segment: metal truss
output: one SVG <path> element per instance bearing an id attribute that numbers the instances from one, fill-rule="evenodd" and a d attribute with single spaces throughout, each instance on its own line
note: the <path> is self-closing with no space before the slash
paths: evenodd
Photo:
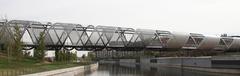
<path id="1" fill-rule="evenodd" d="M 0 44 L 3 45 L 5 40 L 4 39 L 14 39 L 14 27 L 16 26 L 20 27 L 21 35 L 22 37 L 26 33 L 28 33 L 31 39 L 32 43 L 24 43 L 25 46 L 30 46 L 34 47 L 38 45 L 39 36 L 41 32 L 45 33 L 45 43 L 47 47 L 51 48 L 55 48 L 70 47 L 75 48 L 79 50 L 84 49 L 94 49 L 101 48 L 99 49 L 110 48 L 117 48 L 124 49 L 128 48 L 159 49 L 173 48 L 176 49 L 216 49 L 214 48 L 231 49 L 229 48 L 237 49 L 240 45 L 240 39 L 236 38 L 224 37 L 209 37 L 202 34 L 193 33 L 185 34 L 181 34 L 168 31 L 160 30 L 138 29 L 120 27 L 106 26 L 102 26 L 100 25 L 95 27 L 92 25 L 87 25 L 85 26 L 80 24 L 64 23 L 55 23 L 53 24 L 49 22 L 43 23 L 35 21 L 13 20 L 9 21 L 0 21 Z"/>

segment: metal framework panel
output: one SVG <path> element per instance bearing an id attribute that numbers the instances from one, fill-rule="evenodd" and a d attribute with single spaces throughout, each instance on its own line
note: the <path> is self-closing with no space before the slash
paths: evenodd
<path id="1" fill-rule="evenodd" d="M 43 24 L 39 22 L 40 23 L 33 23 L 28 26 L 26 31 L 29 33 L 32 40 L 34 44 L 38 44 L 38 42 L 40 35 L 41 32 L 45 33 L 47 29 L 47 26 L 51 23 L 47 24 Z M 45 42 L 47 40 L 45 37 Z"/>
<path id="2" fill-rule="evenodd" d="M 233 38 L 232 42 L 230 43 L 232 44 L 230 44 L 228 49 L 231 50 L 239 50 L 240 48 L 240 38 Z"/>
<path id="3" fill-rule="evenodd" d="M 70 35 L 68 35 L 71 41 L 73 46 L 83 46 L 83 45 L 80 39 L 82 34 L 83 27 L 81 25 L 77 24 L 73 26 L 75 27 L 69 30 L 73 30 L 68 34 Z"/>
<path id="4" fill-rule="evenodd" d="M 156 31 L 156 30 L 142 29 L 137 29 L 136 31 L 138 32 L 140 37 L 143 42 L 145 47 L 148 48 L 163 48 L 162 43 L 161 45 L 161 40 Z"/>
<path id="5" fill-rule="evenodd" d="M 4 22 L 0 22 L 0 29 L 1 27 L 0 32 L 0 44 L 4 44 L 6 41 L 10 39 L 10 40 L 14 38 L 10 35 L 10 31 L 8 31 L 7 26 L 7 21 L 2 21 Z"/>
<path id="6" fill-rule="evenodd" d="M 81 39 L 83 46 L 92 46 L 92 42 L 91 42 L 90 38 L 94 29 L 94 26 L 93 25 L 89 25 L 86 27 L 84 27 L 81 37 Z"/>
<path id="7" fill-rule="evenodd" d="M 30 21 L 18 20 L 12 20 L 8 22 L 7 26 L 7 30 L 8 30 L 10 35 L 14 38 L 14 36 L 13 36 L 15 31 L 14 27 L 17 27 L 15 26 L 19 27 L 20 32 L 21 36 L 22 37 L 27 28 L 30 24 L 34 23 L 34 21 Z M 37 23 L 37 22 L 36 21 L 36 23 Z"/>
<path id="8" fill-rule="evenodd" d="M 109 42 L 108 47 L 124 47 L 123 38 L 124 36 L 120 33 L 122 32 L 118 30 L 120 29 L 117 30 L 114 32 L 112 37 Z"/>
<path id="9" fill-rule="evenodd" d="M 183 47 L 185 49 L 197 49 L 202 41 L 202 40 L 206 37 L 202 35 L 204 34 L 190 33 L 190 35 L 187 42 Z"/>
<path id="10" fill-rule="evenodd" d="M 96 27 L 92 32 L 92 34 L 90 38 L 90 40 L 93 46 L 104 46 L 104 44 L 101 38 L 101 36 L 102 34 L 100 29 L 96 29 Z"/>
<path id="11" fill-rule="evenodd" d="M 122 40 L 124 44 L 124 46 L 127 46 L 128 45 L 130 41 L 133 36 L 133 35 L 135 32 L 135 30 L 131 28 L 129 28 L 121 27 L 120 30 L 121 32 L 120 33 L 122 36 Z"/>

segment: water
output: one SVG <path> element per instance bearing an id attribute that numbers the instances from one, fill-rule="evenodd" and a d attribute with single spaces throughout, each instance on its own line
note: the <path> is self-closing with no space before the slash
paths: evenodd
<path id="1" fill-rule="evenodd" d="M 190 70 L 178 68 L 161 67 L 160 66 L 156 67 L 152 67 L 147 65 L 141 65 L 125 64 L 99 64 L 99 67 L 97 71 L 85 73 L 85 76 L 240 76 L 240 75 L 221 74 L 219 73 L 201 72 L 201 71 Z"/>

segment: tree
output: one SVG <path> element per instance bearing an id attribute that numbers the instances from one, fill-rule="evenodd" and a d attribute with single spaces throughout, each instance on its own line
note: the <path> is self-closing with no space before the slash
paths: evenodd
<path id="1" fill-rule="evenodd" d="M 88 58 L 92 61 L 96 59 L 94 52 L 89 52 L 88 54 Z"/>
<path id="2" fill-rule="evenodd" d="M 13 46 L 12 48 L 13 42 L 15 40 L 11 39 L 9 36 L 5 39 L 4 43 L 5 42 L 4 46 L 4 50 L 6 50 L 8 63 L 9 65 L 11 62 L 12 58 L 13 54 L 12 56 L 13 50 Z"/>
<path id="3" fill-rule="evenodd" d="M 84 53 L 82 56 L 82 59 L 86 58 L 86 55 Z"/>
<path id="4" fill-rule="evenodd" d="M 23 56 L 23 54 L 22 50 L 23 46 L 22 47 L 23 44 L 21 40 L 21 35 L 22 37 L 20 27 L 16 25 L 14 27 L 13 37 L 14 36 L 13 38 L 15 38 L 15 40 L 12 46 L 13 46 L 12 50 L 13 52 L 13 56 L 15 56 L 18 61 L 22 60 Z"/>
<path id="5" fill-rule="evenodd" d="M 64 50 L 56 50 L 55 53 L 55 61 L 60 61 L 60 62 L 64 61 L 64 56 L 65 58 L 64 54 Z"/>
<path id="6" fill-rule="evenodd" d="M 56 61 L 65 62 L 72 62 L 77 59 L 77 53 L 75 53 L 77 52 L 73 53 L 64 49 L 62 50 L 56 50 L 55 55 L 55 59 Z"/>
<path id="7" fill-rule="evenodd" d="M 144 53 L 145 56 L 149 56 L 150 57 L 154 56 L 154 53 L 153 52 L 149 50 L 145 50 Z"/>
<path id="8" fill-rule="evenodd" d="M 70 53 L 71 57 L 70 55 L 70 60 L 72 61 L 76 61 L 77 59 L 77 51 L 74 53 Z"/>
<path id="9" fill-rule="evenodd" d="M 60 61 L 60 50 L 55 50 L 55 61 Z"/>
<path id="10" fill-rule="evenodd" d="M 45 35 L 44 34 L 46 33 L 42 32 L 41 31 L 40 36 L 38 42 L 38 46 L 34 52 L 34 57 L 39 60 L 39 61 L 44 62 L 45 52 L 45 47 L 46 49 L 45 44 Z"/>
<path id="11" fill-rule="evenodd" d="M 6 22 L 2 23 L 2 26 L 0 28 L 1 28 L 0 33 L 0 38 L 1 42 L 0 40 L 1 46 L 1 52 L 7 55 L 7 59 L 9 64 L 14 57 L 12 56 L 16 56 L 12 54 L 15 53 L 13 52 L 17 50 L 12 51 L 14 50 L 12 49 L 16 49 L 14 47 L 13 45 L 15 45 L 14 41 L 15 42 L 13 35 L 11 35 L 13 34 L 16 32 L 11 32 L 12 34 L 10 34 L 9 28 L 8 30 L 7 26 L 7 19 Z M 15 28 L 12 29 L 15 30 Z"/>

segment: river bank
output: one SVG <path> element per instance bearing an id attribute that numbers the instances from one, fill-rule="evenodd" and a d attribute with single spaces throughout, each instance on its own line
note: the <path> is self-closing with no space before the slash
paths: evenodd
<path id="1" fill-rule="evenodd" d="M 79 76 L 84 75 L 84 72 L 89 71 L 93 71 L 97 70 L 98 66 L 98 63 L 95 63 L 93 64 L 82 66 L 68 68 L 60 69 L 49 71 L 37 73 L 32 74 L 22 75 L 23 76 L 72 76 L 81 75 Z"/>
<path id="2" fill-rule="evenodd" d="M 68 68 L 72 67 L 88 65 L 88 63 L 72 62 L 48 62 L 40 63 L 35 60 L 30 58 L 26 58 L 20 61 L 16 61 L 12 60 L 10 62 L 7 58 L 3 57 L 0 57 L 1 58 L 0 61 L 0 76 L 15 76 L 34 73 L 40 72 L 53 70 L 57 69 Z"/>

